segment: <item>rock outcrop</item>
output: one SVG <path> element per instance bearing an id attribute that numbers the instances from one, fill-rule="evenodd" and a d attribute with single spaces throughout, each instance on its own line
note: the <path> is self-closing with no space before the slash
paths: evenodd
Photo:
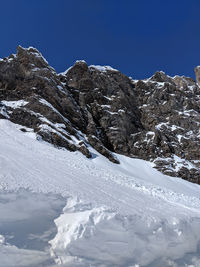
<path id="1" fill-rule="evenodd" d="M 163 173 L 173 176 L 181 177 L 191 182 L 200 183 L 200 89 L 197 83 L 191 78 L 176 76 L 172 78 L 162 72 L 157 72 L 149 79 L 136 81 L 129 78 L 118 71 L 107 66 L 89 66 L 83 61 L 78 61 L 64 73 L 58 75 L 55 71 L 35 48 L 26 49 L 19 46 L 16 54 L 0 60 L 0 117 L 21 125 L 23 131 L 31 127 L 38 137 L 59 147 L 64 147 L 72 151 L 80 150 L 88 158 L 93 156 L 90 150 L 91 146 L 110 160 L 115 163 L 119 162 L 114 152 L 151 161 L 154 166 Z"/>
<path id="2" fill-rule="evenodd" d="M 200 66 L 196 66 L 198 67 L 195 67 L 194 72 L 195 70 L 196 81 L 200 86 Z"/>

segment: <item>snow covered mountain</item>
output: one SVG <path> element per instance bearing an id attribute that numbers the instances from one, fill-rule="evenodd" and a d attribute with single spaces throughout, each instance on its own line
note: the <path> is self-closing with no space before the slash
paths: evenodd
<path id="1" fill-rule="evenodd" d="M 83 61 L 79 61 L 64 73 L 58 75 L 35 48 L 26 49 L 18 47 L 17 54 L 1 60 L 0 65 L 0 236 L 0 267 L 19 266 L 75 266 L 108 267 L 113 266 L 136 267 L 200 266 L 200 186 L 179 178 L 181 177 L 199 184 L 199 127 L 200 119 L 199 112 L 200 90 L 198 85 L 190 78 L 176 76 L 172 78 L 159 71 L 149 79 L 142 81 L 136 81 L 107 66 L 89 66 Z"/>
<path id="2" fill-rule="evenodd" d="M 93 149 L 89 148 L 93 156 L 90 160 L 78 152 L 70 152 L 64 149 L 56 149 L 51 145 L 45 142 L 38 142 L 36 135 L 32 130 L 27 128 L 25 133 L 21 131 L 21 126 L 12 123 L 8 120 L 0 120 L 0 215 L 0 241 L 0 266 L 4 267 L 15 266 L 60 266 L 132 266 L 192 266 L 199 267 L 200 263 L 199 249 L 200 245 L 200 189 L 199 185 L 193 184 L 178 178 L 166 176 L 153 168 L 149 162 L 138 159 L 133 159 L 117 154 L 120 164 L 113 164 Z"/>
<path id="3" fill-rule="evenodd" d="M 200 89 L 197 83 L 190 78 L 177 76 L 172 78 L 161 72 L 157 72 L 149 79 L 141 81 L 132 80 L 111 67 L 89 66 L 83 61 L 77 61 L 75 65 L 62 74 L 58 74 L 49 66 L 47 62 L 35 48 L 25 49 L 19 46 L 16 54 L 0 60 L 0 116 L 18 124 L 31 128 L 36 132 L 38 137 L 60 147 L 64 147 L 72 151 L 79 150 L 89 158 L 92 156 L 88 149 L 89 145 L 113 162 L 119 163 L 113 152 L 135 158 L 139 158 L 153 162 L 156 168 L 168 175 L 177 176 L 196 183 L 200 183 L 200 173 L 199 169 L 200 163 L 200 134 L 199 130 L 200 118 Z M 196 73 L 198 77 L 198 67 Z"/>

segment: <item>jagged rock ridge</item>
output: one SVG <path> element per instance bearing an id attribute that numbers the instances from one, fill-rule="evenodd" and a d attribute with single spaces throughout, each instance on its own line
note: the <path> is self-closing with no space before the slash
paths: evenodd
<path id="1" fill-rule="evenodd" d="M 136 157 L 151 161 L 157 169 L 168 175 L 177 176 L 196 183 L 200 183 L 200 133 L 199 129 L 200 119 L 200 89 L 197 83 L 191 78 L 176 76 L 172 78 L 162 72 L 157 72 L 149 79 L 136 81 L 129 78 L 111 67 L 89 66 L 83 61 L 78 61 L 64 73 L 58 75 L 54 70 L 36 49 L 31 47 L 26 49 L 19 46 L 16 54 L 0 60 L 0 117 L 22 125 L 22 131 L 35 131 L 38 137 L 59 147 L 64 147 L 72 151 L 78 150 L 88 157 L 92 157 L 89 146 L 93 147 L 99 152 L 115 163 L 120 163 L 113 152 L 119 153 L 132 157 Z"/>

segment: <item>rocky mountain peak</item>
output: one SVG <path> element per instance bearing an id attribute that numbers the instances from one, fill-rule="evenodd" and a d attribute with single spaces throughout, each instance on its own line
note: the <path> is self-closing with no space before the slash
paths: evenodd
<path id="1" fill-rule="evenodd" d="M 199 129 L 200 119 L 200 89 L 198 85 L 193 79 L 182 76 L 171 77 L 161 71 L 157 72 L 148 79 L 135 81 L 109 66 L 88 65 L 85 61 L 79 60 L 64 73 L 58 74 L 51 68 L 38 50 L 31 47 L 27 49 L 18 46 L 16 55 L 12 55 L 7 58 L 0 60 L 0 116 L 20 125 L 23 132 L 33 131 L 37 134 L 37 138 L 47 141 L 58 147 L 64 147 L 72 151 L 78 150 L 88 157 L 94 156 L 91 152 L 91 146 L 115 163 L 119 163 L 114 152 L 131 157 L 136 157 L 150 161 L 158 169 L 168 175 L 181 177 L 193 182 L 200 183 L 200 133 Z M 195 70 L 197 76 L 198 66 Z"/>
<path id="2" fill-rule="evenodd" d="M 200 66 L 196 66 L 198 67 L 195 67 L 194 72 L 195 70 L 196 81 L 200 86 Z"/>
<path id="3" fill-rule="evenodd" d="M 34 67 L 43 68 L 48 67 L 48 63 L 44 58 L 40 52 L 35 48 L 31 47 L 27 48 L 24 48 L 20 46 L 17 47 L 17 52 L 16 56 L 18 60 L 21 64 L 30 64 L 32 67 L 34 64 Z"/>
<path id="4" fill-rule="evenodd" d="M 173 83 L 173 79 L 169 76 L 167 75 L 162 71 L 157 71 L 150 79 L 150 80 L 158 82 L 166 82 Z"/>

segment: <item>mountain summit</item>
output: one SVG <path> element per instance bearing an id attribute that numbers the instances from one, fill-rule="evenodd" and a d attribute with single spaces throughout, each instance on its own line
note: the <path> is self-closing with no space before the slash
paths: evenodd
<path id="1" fill-rule="evenodd" d="M 93 157 L 90 147 L 92 147 L 111 161 L 118 164 L 120 160 L 116 157 L 115 153 L 150 161 L 155 168 L 167 175 L 179 177 L 195 183 L 200 183 L 200 133 L 199 129 L 200 119 L 200 103 L 199 66 L 195 70 L 198 84 L 191 78 L 180 76 L 171 77 L 160 71 L 148 79 L 142 80 L 134 80 L 108 66 L 88 66 L 85 61 L 78 61 L 64 73 L 59 74 L 51 67 L 38 50 L 32 47 L 26 49 L 20 46 L 17 49 L 17 55 L 13 54 L 6 58 L 0 60 L 0 118 L 9 120 L 21 126 L 21 131 L 28 132 L 35 132 L 38 139 L 42 139 L 59 147 L 63 147 L 71 151 L 79 150 L 88 158 Z"/>

